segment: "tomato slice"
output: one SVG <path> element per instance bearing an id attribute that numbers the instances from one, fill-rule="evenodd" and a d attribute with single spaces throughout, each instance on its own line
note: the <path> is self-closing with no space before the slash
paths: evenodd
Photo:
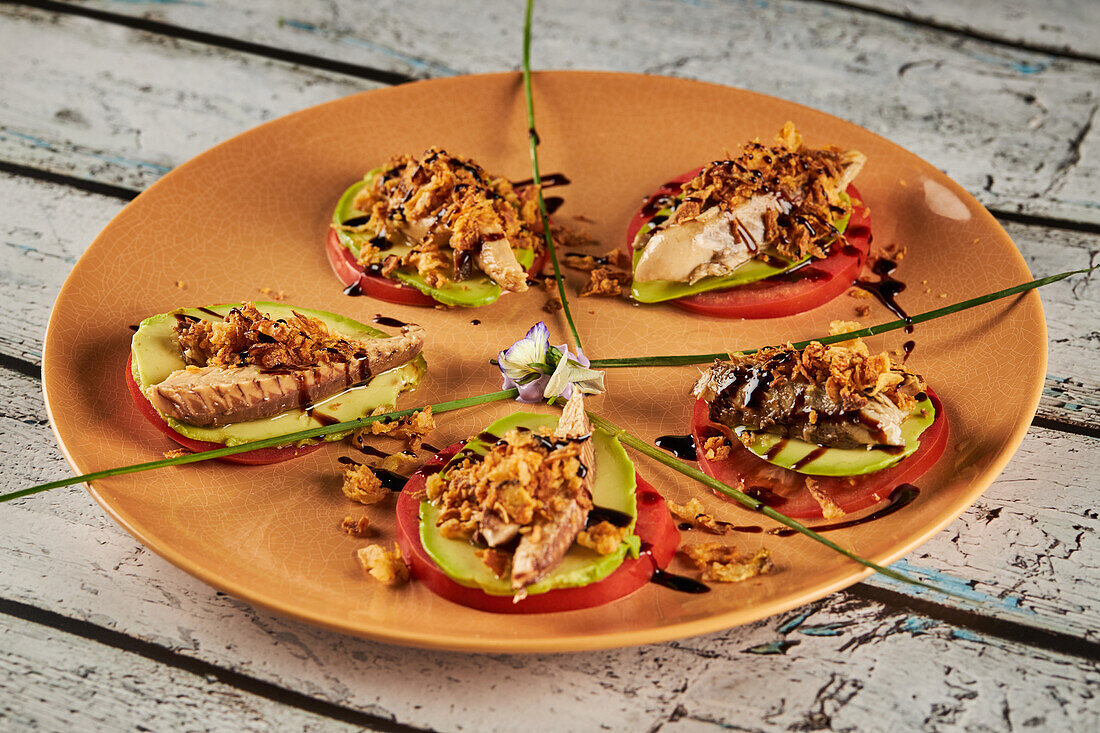
<path id="1" fill-rule="evenodd" d="M 770 463 L 752 453 L 725 427 L 710 422 L 707 402 L 700 398 L 695 404 L 692 422 L 692 432 L 697 445 L 702 446 L 706 438 L 722 433 L 731 439 L 732 449 L 729 457 L 721 461 L 711 461 L 699 453 L 700 468 L 708 475 L 734 487 L 749 493 L 783 514 L 796 519 L 823 518 L 821 507 L 805 488 L 805 475 Z M 885 500 L 898 485 L 913 481 L 934 465 L 944 452 L 948 440 L 949 428 L 942 404 L 931 390 L 926 391 L 936 410 L 935 421 L 920 435 L 920 446 L 914 453 L 892 466 L 869 474 L 848 477 L 812 476 L 818 486 L 846 512 L 856 512 Z"/>
<path id="2" fill-rule="evenodd" d="M 845 245 L 830 248 L 827 258 L 809 262 L 789 272 L 723 290 L 710 291 L 671 300 L 672 304 L 687 310 L 716 317 L 753 319 L 783 317 L 815 308 L 843 293 L 857 280 L 869 252 L 872 239 L 870 227 L 870 213 L 857 189 L 850 185 L 847 192 L 853 203 L 851 216 L 845 231 Z M 627 231 L 627 251 L 632 254 L 632 244 L 640 228 L 656 215 L 646 210 L 655 211 L 660 206 L 649 206 L 660 198 L 678 194 L 682 184 L 695 176 L 702 169 L 696 169 L 665 184 L 650 197 L 632 219 Z"/>
<path id="3" fill-rule="evenodd" d="M 171 428 L 151 404 L 133 378 L 131 358 L 128 357 L 125 373 L 125 380 L 130 394 L 139 411 L 151 424 L 176 442 L 193 452 L 202 452 L 226 447 L 217 443 L 195 440 L 182 435 Z M 276 463 L 292 459 L 314 452 L 321 447 L 321 443 L 301 447 L 293 446 L 278 448 L 264 448 L 216 459 L 239 464 L 256 465 Z"/>
<path id="4" fill-rule="evenodd" d="M 413 287 L 379 275 L 368 274 L 358 262 L 350 250 L 342 245 L 335 230 L 330 229 L 326 241 L 326 253 L 329 263 L 337 277 L 347 288 L 357 283 L 363 294 L 383 301 L 405 305 L 431 307 L 437 304 L 436 300 Z M 546 252 L 536 257 L 526 274 L 530 277 L 540 273 L 546 260 Z"/>
<path id="5" fill-rule="evenodd" d="M 660 494 L 648 483 L 638 477 L 636 491 L 638 512 L 635 531 L 642 541 L 642 551 L 638 558 L 627 557 L 615 571 L 602 580 L 580 587 L 558 589 L 530 596 L 514 604 L 511 596 L 493 596 L 475 588 L 464 586 L 452 580 L 434 563 L 421 544 L 419 532 L 419 506 L 424 496 L 426 477 L 440 470 L 453 455 L 464 446 L 464 442 L 456 442 L 429 460 L 409 480 L 397 501 L 397 542 L 414 576 L 436 594 L 464 606 L 495 613 L 542 613 L 577 610 L 601 605 L 626 596 L 648 583 L 656 570 L 665 568 L 671 560 L 679 543 L 679 533 Z"/>

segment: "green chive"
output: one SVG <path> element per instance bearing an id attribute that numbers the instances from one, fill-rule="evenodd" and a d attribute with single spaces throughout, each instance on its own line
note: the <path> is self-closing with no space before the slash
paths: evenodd
<path id="1" fill-rule="evenodd" d="M 587 412 L 592 424 L 616 437 L 623 443 L 718 492 L 818 542 L 852 560 L 881 574 L 907 584 L 921 587 L 961 599 L 973 603 L 972 599 L 865 559 L 791 518 L 771 508 L 761 501 L 742 492 L 665 453 L 592 412 Z"/>
<path id="2" fill-rule="evenodd" d="M 903 328 L 909 325 L 928 321 L 1060 281 L 1073 275 L 1087 273 L 1097 269 L 1099 264 L 1092 267 L 1060 273 L 973 298 L 912 316 L 909 320 L 901 319 L 846 333 L 793 343 L 793 348 L 802 349 L 814 340 L 825 345 L 857 338 L 867 337 Z M 592 360 L 591 367 L 597 369 L 643 366 L 674 366 L 709 363 L 715 360 L 730 358 L 733 353 L 742 354 L 753 354 L 760 349 L 747 349 L 740 351 L 690 355 L 610 358 Z"/>
<path id="3" fill-rule="evenodd" d="M 119 475 L 141 472 L 209 460 L 252 451 L 258 449 L 285 446 L 303 440 L 320 437 L 334 433 L 355 430 L 375 422 L 402 418 L 424 408 L 420 407 L 393 411 L 387 413 L 305 430 L 234 446 L 199 452 L 173 458 L 109 469 L 42 484 L 0 495 L 0 503 L 53 489 Z M 510 389 L 482 395 L 428 405 L 434 413 L 440 413 L 518 396 L 518 389 Z"/>
<path id="4" fill-rule="evenodd" d="M 571 313 L 550 228 L 549 217 L 542 191 L 538 155 L 539 138 L 536 131 L 532 92 L 530 64 L 531 31 L 534 0 L 527 0 L 523 41 L 523 76 L 528 126 L 528 135 L 533 174 L 532 179 L 536 189 L 545 242 L 550 256 L 563 309 L 577 349 L 581 349 L 581 341 Z"/>

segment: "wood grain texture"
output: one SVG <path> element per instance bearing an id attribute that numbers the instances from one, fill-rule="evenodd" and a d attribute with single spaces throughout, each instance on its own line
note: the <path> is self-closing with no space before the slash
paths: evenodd
<path id="1" fill-rule="evenodd" d="M 0 81 L 0 160 L 141 191 L 175 166 L 235 134 L 292 111 L 377 86 L 352 78 L 87 20 L 6 5 L 0 8 L 0 45 L 7 48 L 56 49 L 48 52 L 9 54 Z"/>
<path id="2" fill-rule="evenodd" d="M 991 208 L 1100 223 L 1093 119 L 1100 100 L 1100 65 L 1012 48 L 832 4 L 797 2 L 700 2 L 628 0 L 600 3 L 571 0 L 538 6 L 532 63 L 541 68 L 598 69 L 673 75 L 751 89 L 812 106 L 860 124 L 913 151 L 944 170 Z M 266 3 L 137 3 L 96 0 L 86 5 L 319 55 L 335 57 L 421 77 L 516 69 L 519 59 L 522 4 L 453 3 L 444 1 L 359 3 L 342 0 L 317 5 L 278 0 Z"/>
<path id="3" fill-rule="evenodd" d="M 5 691 L 0 706 L 0 727 L 7 731 L 118 730 L 184 730 L 285 731 L 348 731 L 358 729 L 324 716 L 313 714 L 247 693 L 233 687 L 76 636 L 10 616 L 0 615 L 0 687 Z"/>
<path id="4" fill-rule="evenodd" d="M 917 21 L 999 40 L 1007 44 L 1028 46 L 1034 48 L 1100 58 L 1100 45 L 1095 29 L 1100 21 L 1100 8 L 1087 0 L 1055 0 L 1039 3 L 1022 0 L 972 0 L 962 3 L 945 0 L 842 0 L 839 4 L 892 14 Z"/>

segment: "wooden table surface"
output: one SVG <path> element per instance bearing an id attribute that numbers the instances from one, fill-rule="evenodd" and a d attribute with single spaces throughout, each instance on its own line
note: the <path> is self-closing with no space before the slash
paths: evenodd
<path id="1" fill-rule="evenodd" d="M 1100 287 L 1081 276 L 1041 290 L 1050 332 L 1049 374 L 1038 414 L 1016 456 L 984 496 L 956 522 L 897 566 L 981 601 L 982 609 L 873 578 L 811 605 L 746 627 L 659 645 L 592 653 L 510 656 L 459 654 L 407 649 L 356 639 L 277 617 L 215 591 L 159 559 L 124 532 L 78 487 L 0 506 L 0 730 L 334 730 L 364 728 L 387 730 L 798 730 L 839 729 L 1096 730 L 1100 724 L 1100 542 L 1096 487 L 1100 479 Z M 70 475 L 47 421 L 40 388 L 41 340 L 54 298 L 70 269 L 100 229 L 138 192 L 193 155 L 265 120 L 343 95 L 420 78 L 518 68 L 523 4 L 437 0 L 360 2 L 87 0 L 0 4 L 0 384 L 8 398 L 0 409 L 0 492 Z M 1100 251 L 1100 4 L 1092 0 L 895 0 L 617 1 L 559 0 L 540 4 L 536 14 L 534 66 L 639 71 L 707 80 L 774 94 L 849 119 L 919 154 L 961 183 L 998 217 L 1037 275 L 1088 266 Z"/>

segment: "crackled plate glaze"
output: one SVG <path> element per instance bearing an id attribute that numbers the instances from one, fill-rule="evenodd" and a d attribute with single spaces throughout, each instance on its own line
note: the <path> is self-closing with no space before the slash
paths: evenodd
<path id="1" fill-rule="evenodd" d="M 104 230 L 73 269 L 54 307 L 45 345 L 44 382 L 49 412 L 62 448 L 77 473 L 151 460 L 174 447 L 133 409 L 123 381 L 132 323 L 175 307 L 266 298 L 260 288 L 285 292 L 285 301 L 369 321 L 377 313 L 426 326 L 429 375 L 402 407 L 478 394 L 498 388 L 499 377 L 487 360 L 538 320 L 547 319 L 557 343 L 567 340 L 564 318 L 544 312 L 545 294 L 537 289 L 476 310 L 439 310 L 399 306 L 344 295 L 325 258 L 324 239 L 334 202 L 349 184 L 396 152 L 418 152 L 433 144 L 478 160 L 491 172 L 517 179 L 530 177 L 520 75 L 502 74 L 429 81 L 364 93 L 293 114 L 240 135 L 174 170 L 127 206 Z M 578 650 L 656 642 L 743 624 L 822 597 L 867 575 L 860 567 L 801 537 L 740 534 L 733 539 L 744 551 L 769 546 L 778 570 L 770 575 L 691 596 L 651 584 L 625 600 L 590 610 L 535 616 L 497 616 L 450 604 L 416 584 L 393 590 L 366 579 L 354 556 L 358 546 L 393 539 L 392 507 L 354 505 L 341 496 L 338 457 L 353 450 L 334 444 L 292 463 L 248 468 L 214 462 L 96 481 L 89 489 L 104 508 L 141 542 L 176 565 L 221 590 L 280 614 L 341 631 L 394 643 L 459 650 L 504 651 Z M 564 172 L 573 182 L 553 192 L 566 198 L 557 218 L 616 247 L 641 200 L 663 182 L 755 137 L 769 140 L 786 120 L 795 120 L 809 144 L 835 144 L 862 150 L 870 160 L 857 182 L 871 210 L 876 246 L 896 243 L 908 249 L 897 275 L 910 285 L 899 300 L 913 314 L 1031 278 L 1019 251 L 986 210 L 931 165 L 864 129 L 817 111 L 758 94 L 691 81 L 623 74 L 546 72 L 534 75 L 543 172 Z M 830 534 L 833 539 L 884 564 L 904 555 L 957 517 L 999 473 L 1021 441 L 1039 398 L 1046 357 L 1046 333 L 1039 297 L 1033 293 L 918 326 L 912 337 L 894 333 L 870 340 L 874 348 L 897 348 L 909 337 L 917 343 L 909 362 L 935 386 L 950 418 L 953 442 L 935 468 L 917 482 L 922 492 L 914 504 L 887 518 Z M 637 307 L 620 300 L 572 298 L 586 353 L 591 357 L 712 352 L 764 345 L 827 334 L 832 319 L 853 319 L 857 303 L 872 305 L 866 324 L 893 319 L 878 303 L 843 296 L 815 310 L 782 320 L 724 321 L 695 316 L 667 305 Z M 688 431 L 693 401 L 686 396 L 697 367 L 609 370 L 607 395 L 591 400 L 594 409 L 647 439 Z M 681 502 L 696 494 L 722 518 L 753 525 L 759 517 L 707 494 L 691 481 L 647 459 L 638 459 L 638 470 L 668 498 Z M 430 444 L 447 445 L 516 408 L 510 402 L 441 415 Z M 367 540 L 342 533 L 341 519 L 365 514 L 378 531 Z M 569 272 L 570 292 L 576 292 L 582 275 Z M 706 540 L 685 532 L 685 542 Z"/>

